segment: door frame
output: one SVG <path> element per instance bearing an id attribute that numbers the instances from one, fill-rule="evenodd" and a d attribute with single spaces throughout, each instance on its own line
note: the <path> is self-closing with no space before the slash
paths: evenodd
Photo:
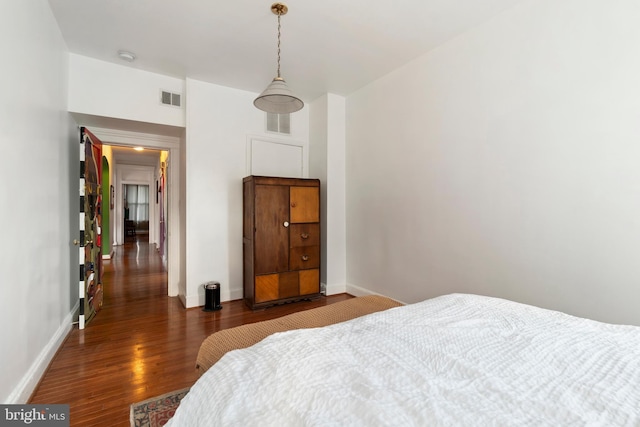
<path id="1" fill-rule="evenodd" d="M 167 208 L 167 266 L 168 296 L 178 296 L 179 292 L 180 274 L 180 267 L 184 262 L 181 249 L 184 244 L 180 231 L 181 218 L 180 211 L 180 198 L 185 196 L 180 191 L 181 142 L 184 138 L 153 134 L 94 127 L 90 127 L 91 131 L 106 145 L 115 145 L 132 147 L 141 146 L 161 150 L 169 151 L 168 172 L 168 181 L 164 184 L 170 196 Z M 112 165 L 113 170 L 118 166 Z"/>

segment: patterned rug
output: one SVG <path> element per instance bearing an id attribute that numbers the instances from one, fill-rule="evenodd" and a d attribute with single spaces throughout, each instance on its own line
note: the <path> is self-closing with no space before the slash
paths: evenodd
<path id="1" fill-rule="evenodd" d="M 165 425 L 174 414 L 181 400 L 188 392 L 189 388 L 178 390 L 140 402 L 132 404 L 130 408 L 130 419 L 131 427 L 159 427 Z"/>

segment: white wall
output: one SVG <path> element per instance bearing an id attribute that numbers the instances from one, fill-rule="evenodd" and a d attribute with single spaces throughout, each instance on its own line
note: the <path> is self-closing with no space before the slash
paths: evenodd
<path id="1" fill-rule="evenodd" d="M 253 100 L 258 94 L 224 87 L 187 78 L 186 161 L 186 285 L 184 302 L 187 307 L 204 305 L 204 290 L 202 285 L 209 281 L 220 281 L 222 301 L 242 298 L 242 178 L 247 175 L 247 145 L 250 138 L 256 135 L 265 135 L 265 114 L 253 106 Z M 292 115 L 291 126 L 292 130 L 291 139 L 302 142 L 308 149 L 309 120 L 307 108 Z"/>
<path id="2" fill-rule="evenodd" d="M 75 210 L 78 205 L 79 149 L 79 132 L 66 110 L 68 59 L 65 45 L 46 0 L 11 0 L 0 2 L 0 46 L 5 58 L 2 65 L 3 93 L 0 101 L 2 112 L 0 116 L 0 199 L 0 223 L 4 224 L 0 254 L 0 340 L 0 401 L 6 403 L 25 403 L 58 347 L 71 327 L 73 307 L 77 302 L 78 250 L 70 242 L 77 237 L 78 217 Z"/>
<path id="3" fill-rule="evenodd" d="M 184 80 L 144 71 L 130 67 L 111 63 L 75 54 L 69 54 L 70 60 L 69 91 L 69 103 L 68 107 L 70 112 L 86 114 L 97 116 L 182 127 L 185 125 L 185 109 L 161 104 L 160 95 L 162 90 L 181 94 L 184 103 L 185 85 Z"/>
<path id="4" fill-rule="evenodd" d="M 640 3 L 635 0 L 598 1 L 594 0 L 531 0 L 522 2 L 506 12 L 355 93 L 347 99 L 347 180 L 348 280 L 352 284 L 408 302 L 451 292 L 469 292 L 504 297 L 605 321 L 640 324 L 640 166 Z"/>
<path id="5" fill-rule="evenodd" d="M 322 249 L 321 260 L 321 280 L 325 288 L 326 295 L 346 292 L 346 212 L 345 187 L 345 152 L 346 134 L 345 111 L 345 98 L 334 94 L 327 94 L 310 103 L 309 170 L 309 176 L 321 179 L 321 245 Z"/>

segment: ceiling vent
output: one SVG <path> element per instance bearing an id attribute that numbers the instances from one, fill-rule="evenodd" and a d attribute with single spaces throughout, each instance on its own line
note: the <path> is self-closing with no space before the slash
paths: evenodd
<path id="1" fill-rule="evenodd" d="M 176 93 L 172 93 L 167 91 L 161 91 L 161 102 L 162 104 L 174 106 L 179 107 L 181 106 L 181 95 Z"/>
<path id="2" fill-rule="evenodd" d="M 286 113 L 282 114 L 266 112 L 266 127 L 268 132 L 272 132 L 290 135 L 290 113 Z"/>

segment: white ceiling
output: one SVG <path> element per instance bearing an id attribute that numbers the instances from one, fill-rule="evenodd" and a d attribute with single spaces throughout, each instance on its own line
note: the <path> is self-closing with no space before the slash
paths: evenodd
<path id="1" fill-rule="evenodd" d="M 142 151 L 137 151 L 131 147 L 111 146 L 114 161 L 118 164 L 124 164 L 157 167 L 160 156 L 160 150 L 157 150 L 146 148 Z"/>
<path id="2" fill-rule="evenodd" d="M 133 0 L 48 0 L 70 51 L 82 55 L 180 78 L 186 77 L 253 92 L 261 92 L 276 74 L 277 17 L 270 10 L 272 0 Z M 375 0 L 285 0 L 290 12 L 282 18 L 281 71 L 290 88 L 307 103 L 327 92 L 345 96 L 474 26 L 494 16 L 521 0 L 398 0 L 394 2 Z M 117 51 L 122 49 L 132 51 L 138 56 L 136 62 L 128 63 L 117 58 Z"/>

